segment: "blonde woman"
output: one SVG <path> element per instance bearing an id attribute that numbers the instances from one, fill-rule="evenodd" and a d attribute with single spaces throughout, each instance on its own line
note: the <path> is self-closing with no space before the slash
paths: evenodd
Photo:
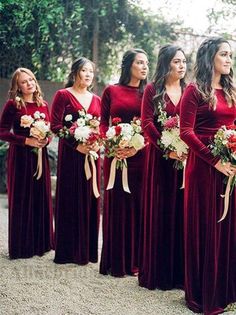
<path id="1" fill-rule="evenodd" d="M 6 103 L 3 109 L 0 122 L 0 139 L 10 143 L 7 162 L 8 182 L 7 187 L 8 191 L 9 213 L 9 256 L 11 259 L 31 257 L 35 255 L 41 256 L 52 248 L 53 241 L 52 226 L 52 210 L 49 163 L 46 146 L 49 140 L 30 135 L 30 124 L 37 115 L 42 118 L 47 124 L 49 121 L 49 113 L 47 103 L 43 100 L 40 87 L 34 75 L 29 69 L 23 68 L 18 68 L 14 73 L 11 80 L 11 85 L 9 93 L 9 99 Z M 41 149 L 42 155 L 42 173 L 40 177 L 36 176 L 38 158 L 36 153 L 37 149 Z M 25 119 L 23 123 L 23 115 Z"/>

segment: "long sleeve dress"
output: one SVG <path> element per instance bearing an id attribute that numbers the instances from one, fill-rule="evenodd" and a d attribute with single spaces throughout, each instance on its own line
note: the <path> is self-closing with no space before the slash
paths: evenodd
<path id="1" fill-rule="evenodd" d="M 183 171 L 175 169 L 173 166 L 175 160 L 171 159 L 166 160 L 163 156 L 163 152 L 158 145 L 157 141 L 161 136 L 161 127 L 157 120 L 157 116 L 154 112 L 154 107 L 153 98 L 156 94 L 154 84 L 150 82 L 145 89 L 142 104 L 142 117 L 143 129 L 149 140 L 149 144 L 147 150 L 146 165 L 144 171 L 144 178 L 143 203 L 141 219 L 140 258 L 139 285 L 150 289 L 158 289 L 166 290 L 178 287 L 183 287 L 184 262 L 183 243 L 183 192 L 180 188 L 182 184 L 182 177 Z M 179 108 L 179 103 L 175 106 L 166 94 L 164 109 L 169 117 L 178 114 Z"/>
<path id="2" fill-rule="evenodd" d="M 224 200 L 221 196 L 225 190 L 225 186 L 222 180 L 226 177 L 213 166 L 218 162 L 219 158 L 213 156 L 208 146 L 213 139 L 214 135 L 222 125 L 232 125 L 236 118 L 236 107 L 229 107 L 225 98 L 223 90 L 217 89 L 215 93 L 217 100 L 216 110 L 210 110 L 208 104 L 202 100 L 194 84 L 190 84 L 186 89 L 181 104 L 181 137 L 188 144 L 190 149 L 186 170 L 184 220 L 185 250 L 185 278 L 186 300 L 188 307 L 195 312 L 202 312 L 206 315 L 210 315 L 222 313 L 225 307 L 230 303 L 236 301 L 236 190 L 235 188 L 230 198 L 229 210 L 226 218 L 220 223 L 216 222 L 221 218 L 224 207 Z"/>
<path id="3" fill-rule="evenodd" d="M 98 258 L 98 240 L 99 218 L 99 199 L 95 198 L 92 188 L 92 181 L 86 179 L 84 168 L 85 155 L 76 150 L 78 144 L 75 139 L 59 139 L 58 155 L 57 180 L 55 203 L 55 257 L 54 262 L 59 263 L 74 263 L 82 265 L 92 262 L 97 262 Z M 73 122 L 79 118 L 78 110 L 82 110 L 83 108 L 74 95 L 70 93 L 67 89 L 62 89 L 57 92 L 53 100 L 51 116 L 51 128 L 54 133 L 58 133 L 61 128 L 65 125 L 65 116 L 69 114 L 73 115 Z M 92 115 L 98 117 L 100 116 L 100 97 L 93 95 L 92 100 L 87 112 Z M 97 167 L 99 171 L 99 159 L 95 161 Z M 99 173 L 96 177 L 99 178 Z"/>
<path id="4" fill-rule="evenodd" d="M 13 259 L 20 258 L 27 258 L 36 255 L 42 256 L 46 252 L 50 250 L 53 246 L 52 215 L 52 208 L 51 191 L 49 163 L 46 146 L 42 150 L 42 168 L 43 170 L 41 178 L 37 180 L 34 174 L 37 168 L 37 154 L 32 151 L 33 147 L 25 145 L 26 137 L 29 137 L 30 128 L 24 128 L 20 126 L 21 116 L 26 115 L 32 115 L 37 111 L 45 114 L 45 120 L 49 121 L 48 105 L 44 102 L 44 106 L 39 106 L 35 103 L 26 103 L 26 107 L 17 108 L 16 104 L 13 100 L 9 100 L 4 106 L 0 122 L 0 139 L 9 142 L 9 146 L 7 162 L 7 184 L 9 215 L 9 257 Z"/>
<path id="5" fill-rule="evenodd" d="M 105 275 L 110 273 L 113 276 L 121 277 L 127 274 L 130 275 L 137 271 L 138 263 L 139 230 L 140 226 L 140 214 L 142 187 L 143 169 L 145 154 L 145 149 L 141 149 L 134 157 L 127 158 L 128 170 L 128 182 L 131 193 L 124 192 L 122 185 L 122 178 L 120 169 L 116 171 L 116 176 L 114 188 L 110 190 L 106 190 L 108 182 L 111 162 L 112 158 L 105 157 L 104 162 L 104 195 L 103 218 L 103 241 L 100 266 L 100 273 Z M 128 123 L 136 116 L 140 117 L 141 113 L 141 103 L 142 95 L 136 87 L 117 85 L 110 85 L 104 90 L 102 98 L 101 119 L 101 128 L 104 133 L 108 129 L 110 118 L 120 117 L 123 123 Z"/>

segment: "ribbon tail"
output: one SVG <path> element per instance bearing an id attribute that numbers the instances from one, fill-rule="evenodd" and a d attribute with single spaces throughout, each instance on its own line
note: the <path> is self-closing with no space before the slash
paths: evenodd
<path id="1" fill-rule="evenodd" d="M 220 196 L 223 198 L 224 198 L 224 209 L 222 217 L 218 221 L 218 223 L 224 220 L 228 212 L 229 203 L 230 193 L 231 183 L 233 179 L 234 176 L 230 176 L 228 179 L 226 188 L 225 193 L 225 194 Z"/>
<path id="2" fill-rule="evenodd" d="M 116 173 L 116 166 L 117 158 L 113 158 L 112 162 L 111 163 L 109 178 L 108 183 L 106 189 L 107 190 L 112 189 L 114 186 L 115 179 Z"/>
<path id="3" fill-rule="evenodd" d="M 33 177 L 37 176 L 36 178 L 37 180 L 41 178 L 42 174 L 42 148 L 39 148 L 37 154 L 38 155 L 37 162 L 37 166 L 36 171 L 33 176 L 35 176 Z"/>
<path id="4" fill-rule="evenodd" d="M 180 189 L 184 189 L 185 187 L 185 180 L 186 166 L 186 160 L 184 160 L 183 163 L 183 175 L 182 184 L 180 188 Z"/>
<path id="5" fill-rule="evenodd" d="M 99 190 L 98 192 L 97 179 L 97 171 L 94 159 L 93 157 L 90 157 L 91 162 L 92 166 L 93 173 L 92 178 L 92 184 L 94 196 L 97 198 L 100 197 Z"/>
<path id="6" fill-rule="evenodd" d="M 90 155 L 86 154 L 85 159 L 84 165 L 84 169 L 87 181 L 88 180 L 92 177 L 92 176 L 89 164 L 88 157 Z"/>
<path id="7" fill-rule="evenodd" d="M 124 159 L 124 163 L 122 171 L 122 183 L 124 191 L 128 193 L 131 193 L 129 188 L 128 181 L 128 165 L 126 159 Z"/>

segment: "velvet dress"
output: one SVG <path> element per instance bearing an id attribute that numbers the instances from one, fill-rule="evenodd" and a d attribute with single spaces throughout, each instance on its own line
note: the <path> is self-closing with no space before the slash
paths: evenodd
<path id="1" fill-rule="evenodd" d="M 46 146 L 42 150 L 42 167 L 43 169 L 41 178 L 37 180 L 34 174 L 37 168 L 37 154 L 31 151 L 34 148 L 25 144 L 26 137 L 29 137 L 30 128 L 24 128 L 20 126 L 21 116 L 26 115 L 32 115 L 37 111 L 45 114 L 45 120 L 49 121 L 48 105 L 44 102 L 44 106 L 39 106 L 35 103 L 26 103 L 25 107 L 22 106 L 21 109 L 17 109 L 16 104 L 13 100 L 9 100 L 4 106 L 0 123 L 0 139 L 9 142 L 9 146 L 7 162 L 7 184 L 9 215 L 9 256 L 11 259 L 31 257 L 35 255 L 41 256 L 53 247 L 52 214 L 52 208 L 51 191 L 49 163 Z"/>
<path id="2" fill-rule="evenodd" d="M 184 275 L 183 231 L 183 190 L 179 189 L 182 185 L 183 170 L 177 170 L 173 165 L 175 160 L 171 159 L 166 160 L 163 156 L 163 152 L 157 144 L 157 140 L 160 139 L 162 127 L 157 121 L 158 117 L 154 112 L 154 107 L 153 98 L 156 94 L 155 85 L 151 83 L 145 88 L 142 105 L 142 116 L 143 129 L 149 140 L 149 144 L 147 148 L 147 154 L 144 175 L 143 203 L 141 221 L 139 285 L 150 289 L 159 289 L 166 290 L 183 287 Z M 179 111 L 179 103 L 175 106 L 166 94 L 164 109 L 168 116 L 175 116 Z"/>
<path id="3" fill-rule="evenodd" d="M 209 105 L 202 100 L 194 84 L 190 84 L 186 89 L 181 104 L 181 137 L 188 144 L 190 149 L 186 171 L 184 219 L 185 245 L 185 259 L 186 263 L 185 274 L 185 279 L 186 299 L 187 305 L 192 311 L 197 313 L 202 312 L 206 315 L 220 314 L 229 303 L 236 301 L 236 191 L 235 187 L 230 199 L 229 210 L 225 219 L 219 223 L 217 221 L 222 217 L 224 206 L 224 199 L 219 195 L 224 194 L 226 185 L 222 182 L 226 176 L 213 167 L 218 162 L 219 158 L 213 156 L 208 146 L 218 129 L 223 125 L 232 125 L 236 118 L 236 107 L 229 107 L 225 98 L 223 90 L 219 89 L 215 90 L 217 101 L 216 110 L 209 109 Z"/>
<path id="4" fill-rule="evenodd" d="M 104 195 L 103 218 L 103 241 L 100 266 L 100 273 L 105 275 L 110 274 L 113 276 L 121 277 L 127 274 L 131 275 L 137 271 L 138 263 L 139 231 L 140 227 L 140 213 L 142 189 L 143 168 L 145 155 L 145 149 L 142 149 L 132 157 L 127 158 L 128 170 L 128 182 L 131 193 L 124 192 L 122 185 L 121 170 L 117 170 L 114 187 L 110 190 L 106 190 L 110 172 L 110 166 L 112 159 L 105 157 L 104 162 Z M 140 117 L 141 113 L 141 103 L 142 95 L 136 87 L 117 85 L 110 85 L 104 90 L 102 98 L 101 121 L 101 128 L 104 133 L 109 128 L 109 119 L 120 117 L 123 123 L 129 123 L 135 116 Z"/>
<path id="5" fill-rule="evenodd" d="M 55 205 L 55 257 L 54 262 L 59 263 L 74 263 L 83 265 L 91 262 L 95 263 L 98 259 L 98 240 L 99 218 L 99 198 L 95 198 L 92 188 L 92 179 L 86 180 L 84 168 L 85 155 L 76 150 L 78 144 L 75 139 L 64 139 L 59 139 L 58 155 L 57 178 Z M 51 118 L 51 128 L 54 133 L 58 133 L 61 128 L 66 124 L 64 117 L 70 113 L 73 117 L 73 122 L 79 118 L 78 110 L 82 110 L 83 106 L 79 102 L 74 95 L 70 93 L 67 89 L 62 89 L 57 92 L 53 100 Z M 100 116 L 100 98 L 94 94 L 87 112 L 92 115 L 98 117 Z M 95 161 L 98 172 L 99 170 L 99 159 Z M 97 173 L 97 180 L 99 177 L 99 173 Z"/>

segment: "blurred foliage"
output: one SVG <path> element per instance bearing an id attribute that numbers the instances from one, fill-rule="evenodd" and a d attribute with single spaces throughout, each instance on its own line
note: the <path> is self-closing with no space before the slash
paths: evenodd
<path id="1" fill-rule="evenodd" d="M 63 81 L 72 61 L 82 54 L 96 62 L 98 72 L 97 81 L 101 84 L 107 83 L 110 78 L 118 69 L 117 62 L 124 51 L 131 47 L 140 47 L 147 51 L 151 59 L 151 67 L 154 62 L 153 52 L 156 46 L 177 39 L 174 30 L 178 23 L 167 23 L 162 16 L 155 15 L 140 8 L 138 1 L 118 0 L 35 0 L 28 1 L 13 0 L 7 0 L 0 3 L 0 43 L 1 47 L 0 56 L 0 77 L 9 78 L 14 70 L 20 66 L 27 67 L 34 71 L 38 79 L 44 80 Z"/>

